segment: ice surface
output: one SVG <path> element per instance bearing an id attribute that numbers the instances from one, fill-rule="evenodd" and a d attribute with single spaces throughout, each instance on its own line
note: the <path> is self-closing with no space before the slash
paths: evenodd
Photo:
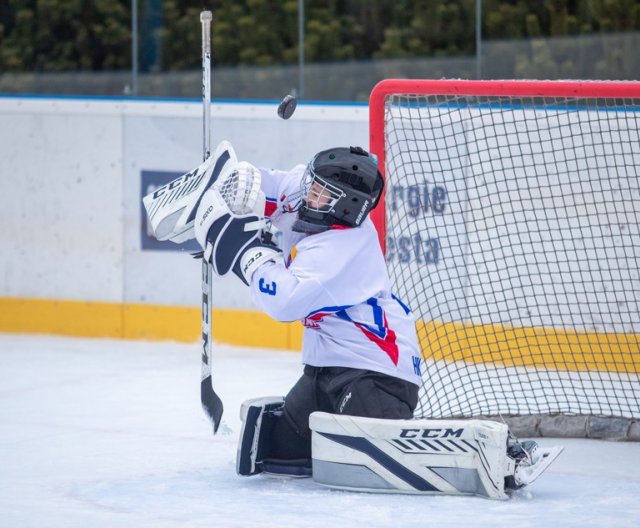
<path id="1" fill-rule="evenodd" d="M 200 350 L 198 345 L 61 338 L 57 337 L 0 335 L 0 528 L 206 527 L 328 527 L 351 528 L 430 526 L 582 527 L 640 527 L 640 444 L 566 439 L 540 441 L 544 445 L 563 444 L 566 450 L 545 475 L 505 503 L 478 498 L 366 494 L 334 491 L 320 487 L 309 480 L 289 480 L 263 477 L 241 478 L 235 475 L 235 452 L 240 423 L 238 413 L 241 401 L 251 397 L 284 394 L 301 372 L 298 353 L 213 346 L 214 385 L 226 408 L 219 434 L 215 438 L 199 404 Z"/>

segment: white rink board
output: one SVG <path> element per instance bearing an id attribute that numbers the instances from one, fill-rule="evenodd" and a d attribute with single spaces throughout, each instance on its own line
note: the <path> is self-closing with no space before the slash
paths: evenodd
<path id="1" fill-rule="evenodd" d="M 81 109 L 80 103 L 63 103 L 70 111 L 61 111 L 57 102 L 0 100 L 0 142 L 2 153 L 0 168 L 0 235 L 3 272 L 0 276 L 0 296 L 120 301 L 123 296 L 123 195 L 123 150 L 121 118 L 116 114 L 99 114 Z"/>
<path id="2" fill-rule="evenodd" d="M 640 130 L 625 128 L 625 112 L 549 109 L 544 112 L 523 108 L 510 108 L 508 112 L 495 112 L 490 108 L 406 107 L 389 106 L 385 122 L 420 119 L 420 127 L 395 129 L 399 143 L 391 143 L 386 154 L 389 183 L 387 190 L 387 225 L 390 236 L 433 238 L 441 241 L 441 258 L 437 266 L 424 265 L 414 260 L 394 264 L 403 267 L 401 274 L 423 284 L 426 293 L 416 298 L 425 319 L 490 324 L 508 323 L 516 317 L 523 326 L 570 327 L 589 331 L 640 333 L 640 224 L 640 191 L 638 187 L 640 160 Z M 416 184 L 429 187 L 439 185 L 447 189 L 447 201 L 445 214 L 419 213 L 409 233 L 406 224 L 398 223 L 407 210 L 402 211 L 393 194 L 393 187 L 414 188 Z M 532 274 L 531 257 L 540 253 L 559 255 L 537 266 Z M 397 284 L 399 296 L 414 297 L 411 284 Z M 599 290 L 588 278 L 592 272 L 601 286 Z M 582 193 L 574 190 L 584 185 Z M 605 309 L 590 310 L 595 305 Z"/>
<path id="3" fill-rule="evenodd" d="M 0 241 L 3 257 L 3 272 L 0 276 L 0 297 L 17 297 L 200 306 L 200 263 L 176 251 L 141 250 L 141 171 L 186 172 L 199 164 L 202 158 L 201 103 L 195 102 L 0 97 L 2 164 L 0 168 Z M 431 289 L 430 305 L 450 314 L 451 320 L 499 323 L 514 310 L 532 326 L 562 323 L 562 309 L 545 310 L 554 316 L 539 315 L 521 300 L 534 299 L 538 305 L 553 297 L 561 304 L 585 305 L 584 299 L 595 296 L 611 308 L 609 320 L 586 321 L 585 328 L 639 332 L 638 298 L 627 294 L 625 309 L 617 313 L 614 291 L 638 291 L 637 253 L 619 255 L 619 244 L 640 249 L 638 224 L 625 224 L 625 218 L 639 211 L 640 190 L 620 185 L 631 178 L 614 181 L 591 167 L 579 167 L 572 159 L 554 159 L 560 170 L 554 183 L 487 158 L 487 148 L 506 149 L 510 146 L 491 142 L 489 138 L 477 137 L 472 151 L 461 138 L 470 125 L 454 119 L 447 127 L 442 114 L 432 108 L 434 124 L 429 141 L 438 146 L 438 173 L 424 175 L 427 182 L 445 184 L 451 204 L 445 215 L 427 215 L 422 219 L 425 232 L 447 233 L 452 242 L 449 253 L 442 247 L 442 258 L 449 268 L 449 277 L 432 282 L 431 269 L 412 262 L 403 265 Z M 482 251 L 493 240 L 511 241 L 530 218 L 511 211 L 492 211 L 491 193 L 506 193 L 514 179 L 500 177 L 512 172 L 522 178 L 538 178 L 540 191 L 550 182 L 562 187 L 576 184 L 565 178 L 564 169 L 580 168 L 600 194 L 593 201 L 573 204 L 574 212 L 589 213 L 591 222 L 610 231 L 607 247 L 585 247 L 574 250 L 572 263 L 547 269 L 544 284 L 526 282 L 526 259 L 516 254 L 504 256 L 508 266 L 485 269 L 478 262 L 466 261 L 464 248 Z M 287 168 L 311 157 L 316 151 L 336 145 L 359 144 L 368 147 L 368 110 L 366 106 L 300 104 L 295 116 L 286 122 L 276 118 L 275 104 L 212 104 L 212 145 L 224 138 L 233 142 L 239 156 L 260 165 Z M 608 128 L 597 131 L 605 143 L 612 142 L 611 151 L 600 151 L 601 145 L 575 145 L 576 137 L 545 137 L 544 127 L 537 131 L 516 120 L 502 125 L 510 138 L 538 138 L 543 146 L 570 139 L 575 147 L 602 156 L 639 164 L 640 148 L 624 150 L 626 146 L 639 146 L 637 131 L 625 141 L 627 132 L 609 120 Z M 564 275 L 573 274 L 587 253 L 616 254 L 626 263 L 626 270 L 608 269 L 609 287 L 603 292 L 590 292 L 585 282 L 583 291 L 565 292 L 562 299 L 551 285 Z M 578 229 L 568 212 L 554 207 L 553 196 L 538 195 L 526 208 L 535 211 L 542 203 L 544 231 Z M 214 307 L 251 308 L 248 293 L 234 278 L 216 282 Z M 520 281 L 511 297 L 490 299 L 482 287 L 492 280 L 507 281 L 517 272 Z M 621 202 L 630 209 L 602 210 L 597 203 L 628 195 L 637 199 Z M 484 296 L 485 302 L 474 305 L 458 302 L 463 289 Z M 521 155 L 540 164 L 546 163 L 545 152 L 532 150 Z M 531 240 L 527 251 L 544 250 L 553 240 Z M 472 220 L 483 229 L 469 231 L 465 226 L 465 214 L 482 214 Z M 421 171 L 427 163 L 414 151 L 409 166 Z M 484 187 L 468 185 L 489 164 L 493 172 L 483 171 Z M 480 122 L 488 117 L 475 110 L 473 130 L 481 133 Z M 464 209 L 465 202 L 482 205 L 479 209 Z M 478 189 L 492 190 L 481 196 Z"/>
<path id="4" fill-rule="evenodd" d="M 185 173 L 202 162 L 202 103 L 193 101 L 0 97 L 0 140 L 3 162 L 0 166 L 0 244 L 4 269 L 0 277 L 0 297 L 35 298 L 200 307 L 200 263 L 176 251 L 141 250 L 141 173 L 147 171 Z M 212 107 L 212 145 L 225 138 L 232 142 L 240 158 L 259 165 L 286 169 L 309 159 L 320 149 L 352 144 L 368 147 L 368 107 L 360 105 L 299 105 L 295 115 L 286 122 L 276 116 L 277 103 L 214 103 Z M 247 289 L 233 277 L 215 283 L 214 307 L 251 309 Z"/>

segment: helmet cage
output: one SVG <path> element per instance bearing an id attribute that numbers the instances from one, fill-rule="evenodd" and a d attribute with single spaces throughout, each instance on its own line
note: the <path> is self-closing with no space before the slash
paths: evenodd
<path id="1" fill-rule="evenodd" d="M 301 181 L 302 200 L 303 202 L 302 206 L 309 211 L 321 213 L 334 213 L 336 210 L 336 206 L 341 199 L 346 197 L 346 193 L 338 186 L 334 185 L 315 173 L 310 163 L 305 172 Z"/>

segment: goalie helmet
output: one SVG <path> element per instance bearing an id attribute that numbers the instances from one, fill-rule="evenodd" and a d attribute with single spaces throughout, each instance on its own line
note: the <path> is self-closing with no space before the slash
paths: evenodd
<path id="1" fill-rule="evenodd" d="M 299 232 L 315 233 L 328 230 L 334 225 L 349 227 L 356 227 L 362 224 L 370 212 L 378 203 L 383 187 L 383 178 L 378 170 L 375 158 L 359 147 L 333 148 L 318 153 L 307 166 L 301 184 L 302 200 L 298 209 L 298 217 L 293 226 L 293 230 Z"/>

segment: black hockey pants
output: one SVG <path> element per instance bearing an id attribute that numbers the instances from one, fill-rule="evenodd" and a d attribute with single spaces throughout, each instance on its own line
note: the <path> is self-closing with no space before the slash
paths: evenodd
<path id="1" fill-rule="evenodd" d="M 278 459 L 311 459 L 311 432 L 309 428 L 309 415 L 315 411 L 364 417 L 394 419 L 411 419 L 417 403 L 418 395 L 418 386 L 404 380 L 376 372 L 356 369 L 337 367 L 314 367 L 306 365 L 302 376 L 285 397 L 284 413 L 277 421 L 274 428 L 269 456 Z"/>

